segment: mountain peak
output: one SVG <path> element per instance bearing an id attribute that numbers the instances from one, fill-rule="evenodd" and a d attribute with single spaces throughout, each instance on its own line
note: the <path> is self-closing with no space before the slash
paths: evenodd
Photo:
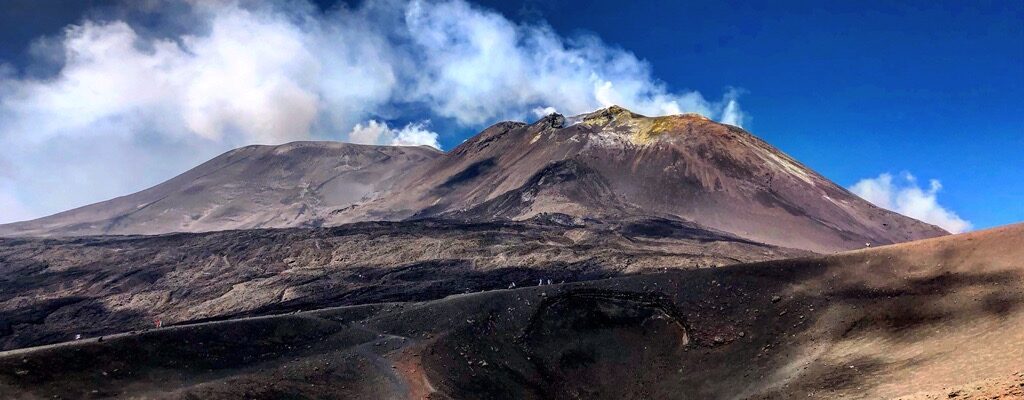
<path id="1" fill-rule="evenodd" d="M 626 121 L 636 119 L 652 119 L 656 120 L 673 119 L 696 119 L 710 121 L 710 119 L 698 113 L 685 113 L 651 117 L 637 113 L 618 105 L 614 105 L 590 112 L 572 117 L 576 121 L 602 125 L 614 121 Z"/>
<path id="2" fill-rule="evenodd" d="M 624 121 L 639 118 L 647 118 L 646 116 L 633 112 L 623 107 L 617 105 L 613 105 L 608 107 L 596 110 L 590 113 L 583 114 L 572 117 L 576 121 L 590 125 L 606 125 L 614 121 Z"/>
<path id="3" fill-rule="evenodd" d="M 567 122 L 569 126 L 578 124 L 591 128 L 594 134 L 613 140 L 605 140 L 600 142 L 608 145 L 628 143 L 637 146 L 645 146 L 654 143 L 665 134 L 669 133 L 680 134 L 693 130 L 694 124 L 701 125 L 709 124 L 717 126 L 723 126 L 699 114 L 689 113 L 651 117 L 636 113 L 620 106 L 612 106 L 589 113 L 570 117 Z"/>

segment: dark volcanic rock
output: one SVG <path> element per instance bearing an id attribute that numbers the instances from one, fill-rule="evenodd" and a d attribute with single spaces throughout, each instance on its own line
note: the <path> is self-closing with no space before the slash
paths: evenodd
<path id="1" fill-rule="evenodd" d="M 71 340 L 78 334 L 88 337 L 153 327 L 155 319 L 166 325 L 187 322 L 313 309 L 336 305 L 428 300 L 461 293 L 534 285 L 539 281 L 571 282 L 670 268 L 693 268 L 795 256 L 807 253 L 764 245 L 681 221 L 640 219 L 600 222 L 576 220 L 566 215 L 546 214 L 529 221 L 469 223 L 431 220 L 350 224 L 334 228 L 224 231 L 212 233 L 58 239 L 0 239 L 0 350 Z M 656 232 L 637 226 L 658 225 Z"/>
<path id="2" fill-rule="evenodd" d="M 1024 224 L 1000 229 L 820 257 L 651 274 L 460 295 L 427 302 L 386 303 L 182 326 L 40 348 L 0 354 L 0 393 L 12 398 L 95 397 L 210 399 L 318 398 L 323 399 L 569 399 L 764 399 L 909 398 L 936 399 L 955 391 L 978 398 L 1021 398 L 1023 342 L 1019 327 L 1024 323 Z M 784 292 L 789 313 L 778 317 L 770 298 Z M 978 299 L 999 300 L 1005 307 L 995 308 Z"/>

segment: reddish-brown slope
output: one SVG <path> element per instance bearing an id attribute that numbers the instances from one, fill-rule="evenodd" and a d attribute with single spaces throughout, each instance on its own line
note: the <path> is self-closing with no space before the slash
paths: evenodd
<path id="1" fill-rule="evenodd" d="M 337 215 L 338 221 L 444 215 L 478 219 L 501 218 L 524 219 L 543 212 L 560 212 L 582 217 L 601 218 L 611 215 L 670 215 L 766 243 L 825 252 L 920 239 L 948 234 L 941 229 L 871 205 L 745 131 L 695 115 L 682 115 L 648 118 L 614 107 L 567 119 L 554 114 L 530 125 L 506 122 L 494 125 L 398 184 L 404 190 Z"/>

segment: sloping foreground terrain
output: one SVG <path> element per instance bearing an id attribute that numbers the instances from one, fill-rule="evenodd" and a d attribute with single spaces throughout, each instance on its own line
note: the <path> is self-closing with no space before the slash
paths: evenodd
<path id="1" fill-rule="evenodd" d="M 334 228 L 248 230 L 132 237 L 94 237 L 51 239 L 0 239 L 0 350 L 39 345 L 151 327 L 159 320 L 162 325 L 336 306 L 391 301 L 433 300 L 452 294 L 536 284 L 542 279 L 554 283 L 603 278 L 666 268 L 694 268 L 799 256 L 808 252 L 768 246 L 674 220 L 638 219 L 599 222 L 575 220 L 563 215 L 548 215 L 518 222 L 465 223 L 429 220 L 348 224 Z"/>
<path id="2" fill-rule="evenodd" d="M 826 256 L 651 274 L 458 295 L 427 302 L 382 303 L 173 327 L 3 353 L 0 357 L 0 393 L 16 398 L 89 397 L 198 398 L 580 398 L 801 399 L 998 396 L 1021 398 L 1024 374 L 1024 223 L 996 229 Z"/>
<path id="3" fill-rule="evenodd" d="M 666 218 L 692 222 L 757 242 L 818 252 L 830 252 L 932 237 L 948 234 L 940 228 L 871 205 L 748 132 L 694 114 L 646 117 L 615 106 L 568 119 L 555 113 L 532 123 L 503 122 L 493 125 L 446 154 L 429 148 L 354 145 L 330 142 L 299 142 L 276 146 L 250 146 L 228 152 L 162 184 L 140 192 L 31 221 L 0 225 L 0 236 L 59 236 L 195 232 L 236 229 L 335 226 L 350 222 L 439 218 L 468 221 L 525 220 L 541 214 L 559 213 L 581 218 L 602 220 L 642 217 Z"/>

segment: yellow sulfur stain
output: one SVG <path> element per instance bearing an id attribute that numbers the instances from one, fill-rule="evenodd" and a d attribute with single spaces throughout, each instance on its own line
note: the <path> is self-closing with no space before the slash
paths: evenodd
<path id="1" fill-rule="evenodd" d="M 623 135 L 628 135 L 628 140 L 635 145 L 648 145 L 655 141 L 662 134 L 675 132 L 677 133 L 685 131 L 686 126 L 696 121 L 709 121 L 709 119 L 698 114 L 691 113 L 657 117 L 648 117 L 638 114 L 617 106 L 612 106 L 585 116 L 579 123 L 583 125 L 601 129 L 603 131 L 611 133 L 617 132 Z"/>

